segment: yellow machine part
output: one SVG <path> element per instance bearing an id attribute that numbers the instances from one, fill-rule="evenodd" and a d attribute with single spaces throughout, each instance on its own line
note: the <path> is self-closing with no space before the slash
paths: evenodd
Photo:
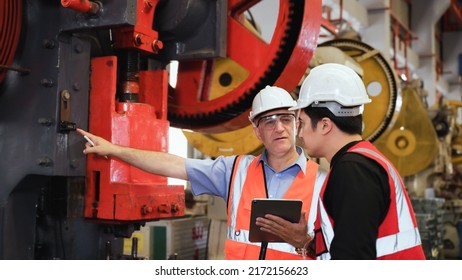
<path id="1" fill-rule="evenodd" d="M 204 154 L 208 155 L 212 157 L 217 157 L 221 155 L 225 156 L 243 154 L 259 154 L 263 148 L 262 144 L 256 137 L 253 132 L 253 128 L 251 125 L 241 129 L 229 132 L 216 134 L 212 134 L 198 133 L 184 130 L 183 132 L 189 143 Z"/>
<path id="2" fill-rule="evenodd" d="M 462 164 L 462 125 L 459 124 L 457 127 L 458 132 L 456 136 L 454 138 L 452 144 L 453 150 L 454 148 L 454 152 L 452 156 L 452 164 L 457 165 Z"/>
<path id="3" fill-rule="evenodd" d="M 430 119 L 415 89 L 411 87 L 405 87 L 402 92 L 403 97 L 401 109 L 397 118 L 392 127 L 374 142 L 375 146 L 387 157 L 390 159 L 398 170 L 401 176 L 408 176 L 413 175 L 427 168 L 434 160 L 438 152 L 438 140 L 436 132 Z"/>
<path id="4" fill-rule="evenodd" d="M 452 136 L 452 140 L 451 145 L 453 149 L 453 152 L 451 161 L 453 165 L 458 165 L 462 164 L 462 126 L 461 124 L 457 124 L 453 126 Z M 447 102 L 450 109 L 452 109 L 454 115 L 457 116 L 459 110 L 462 106 L 462 102 L 457 100 L 450 100 Z"/>
<path id="5" fill-rule="evenodd" d="M 364 70 L 363 80 L 372 101 L 371 103 L 365 105 L 363 116 L 364 125 L 363 136 L 364 139 L 369 139 L 377 129 L 381 126 L 383 121 L 389 115 L 388 109 L 391 101 L 390 94 L 392 94 L 392 88 L 391 90 L 388 82 L 390 73 L 386 73 L 380 70 L 377 60 L 369 59 L 360 63 Z M 373 90 L 370 88 L 375 86 L 374 85 L 382 87 L 381 92 L 375 95 L 372 95 Z"/>

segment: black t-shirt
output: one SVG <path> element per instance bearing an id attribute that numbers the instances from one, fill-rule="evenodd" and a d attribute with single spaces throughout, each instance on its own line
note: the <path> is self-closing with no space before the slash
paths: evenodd
<path id="1" fill-rule="evenodd" d="M 359 142 L 352 142 L 347 145 L 337 152 L 331 162 L 331 171 L 323 198 L 326 210 L 334 222 L 334 237 L 330 249 L 331 259 L 376 259 L 376 241 L 378 234 L 378 228 L 387 214 L 390 204 L 390 189 L 387 172 L 379 163 L 358 153 L 347 152 L 347 150 Z"/>

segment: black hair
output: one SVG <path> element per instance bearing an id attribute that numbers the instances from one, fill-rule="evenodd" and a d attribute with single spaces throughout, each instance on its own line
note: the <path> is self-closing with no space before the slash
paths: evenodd
<path id="1" fill-rule="evenodd" d="M 318 123 L 322 118 L 326 117 L 332 120 L 339 129 L 344 132 L 351 135 L 357 134 L 362 135 L 363 121 L 362 114 L 357 116 L 349 117 L 338 117 L 333 114 L 328 108 L 322 107 L 313 107 L 309 106 L 303 109 L 305 113 L 309 116 L 311 120 L 312 128 L 315 129 Z"/>

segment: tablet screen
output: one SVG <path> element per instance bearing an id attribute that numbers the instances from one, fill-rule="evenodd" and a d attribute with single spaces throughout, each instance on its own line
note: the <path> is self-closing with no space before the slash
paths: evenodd
<path id="1" fill-rule="evenodd" d="M 294 199 L 255 199 L 252 201 L 251 212 L 249 240 L 252 242 L 286 242 L 279 237 L 269 233 L 261 231 L 259 227 L 255 223 L 257 217 L 262 217 L 266 214 L 270 214 L 278 216 L 282 218 L 291 222 L 295 223 L 299 222 L 302 206 L 302 201 Z"/>

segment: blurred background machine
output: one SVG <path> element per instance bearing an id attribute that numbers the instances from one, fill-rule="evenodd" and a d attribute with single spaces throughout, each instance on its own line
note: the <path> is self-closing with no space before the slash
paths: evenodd
<path id="1" fill-rule="evenodd" d="M 276 85 L 291 91 L 296 87 L 306 71 L 316 45 L 321 19 L 321 0 L 240 1 L 236 0 L 132 0 L 94 1 L 84 0 L 38 1 L 7 0 L 0 2 L 0 65 L 0 259 L 138 259 L 139 241 L 135 235 L 147 223 L 185 216 L 184 186 L 169 185 L 166 178 L 146 173 L 117 160 L 83 155 L 84 140 L 74 130 L 79 126 L 118 144 L 160 151 L 168 151 L 168 130 L 170 126 L 205 133 L 224 133 L 245 128 L 248 124 L 247 115 L 254 95 L 266 85 Z M 262 40 L 256 31 L 258 27 L 252 17 L 251 8 L 262 3 L 278 7 L 273 19 L 275 28 L 269 41 Z M 127 252 L 126 238 L 131 238 L 131 251 Z"/>

